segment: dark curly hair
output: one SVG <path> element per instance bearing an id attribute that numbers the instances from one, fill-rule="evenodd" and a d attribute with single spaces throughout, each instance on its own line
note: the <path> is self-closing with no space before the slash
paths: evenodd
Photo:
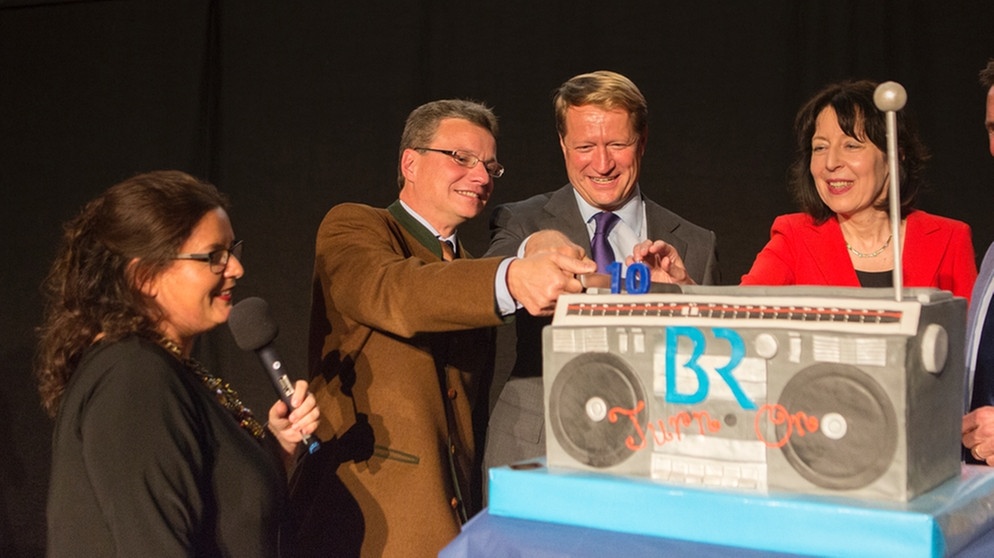
<path id="1" fill-rule="evenodd" d="M 873 99 L 877 83 L 866 80 L 835 83 L 824 88 L 802 106 L 795 118 L 795 134 L 797 145 L 797 156 L 789 171 L 789 188 L 801 210 L 812 216 L 817 223 L 822 223 L 835 215 L 819 196 L 810 169 L 812 154 L 811 140 L 814 134 L 817 117 L 826 107 L 832 107 L 836 113 L 840 127 L 844 133 L 861 141 L 868 140 L 886 154 L 887 148 L 885 114 L 877 109 Z M 929 155 L 927 150 L 919 138 L 907 110 L 897 113 L 897 121 L 900 205 L 902 218 L 912 211 L 924 184 L 924 167 Z M 890 201 L 885 197 L 877 207 L 886 210 Z"/>
<path id="2" fill-rule="evenodd" d="M 213 186 L 179 171 L 156 171 L 135 176 L 111 187 L 86 205 L 77 216 L 65 224 L 62 243 L 43 286 L 46 303 L 44 322 L 38 329 L 39 341 L 35 370 L 43 407 L 50 416 L 55 415 L 66 386 L 86 349 L 98 338 L 114 341 L 132 334 L 154 337 L 161 314 L 154 302 L 142 293 L 140 286 L 166 269 L 179 249 L 205 214 L 216 208 L 227 208 L 227 199 Z"/>

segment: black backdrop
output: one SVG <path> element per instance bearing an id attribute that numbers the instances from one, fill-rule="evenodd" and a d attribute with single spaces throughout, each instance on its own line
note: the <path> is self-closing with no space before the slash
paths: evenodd
<path id="1" fill-rule="evenodd" d="M 646 194 L 686 217 L 717 232 L 725 283 L 736 283 L 765 241 L 773 216 L 791 210 L 783 179 L 792 153 L 791 120 L 801 102 L 827 82 L 850 77 L 901 81 L 934 157 L 928 174 L 933 187 L 920 206 L 971 223 L 979 256 L 994 237 L 989 190 L 994 180 L 982 125 L 984 96 L 975 74 L 994 53 L 994 3 L 987 0 L 953 2 L 833 1 L 585 2 L 316 1 L 111 1 L 57 2 L 0 0 L 0 228 L 4 257 L 0 266 L 0 371 L 0 438 L 5 441 L 0 460 L 0 556 L 42 555 L 51 423 L 41 412 L 31 376 L 34 334 L 41 312 L 38 285 L 52 256 L 63 221 L 102 189 L 136 172 L 174 167 L 211 180 L 232 197 L 235 233 L 246 241 L 246 274 L 237 295 L 268 298 L 282 330 L 277 342 L 291 370 L 302 377 L 314 231 L 327 208 L 342 201 L 387 205 L 395 196 L 396 148 L 405 115 L 420 103 L 445 96 L 486 100 L 501 117 L 500 159 L 508 169 L 491 203 L 515 200 L 566 183 L 551 112 L 550 91 L 570 75 L 610 68 L 632 77 L 649 100 L 651 133 L 641 183 Z M 202 354 L 231 380 L 261 414 L 275 397 L 252 357 L 238 352 L 224 327 L 204 339 Z M 471 252 L 482 253 L 487 243 L 486 216 L 461 229 Z"/>

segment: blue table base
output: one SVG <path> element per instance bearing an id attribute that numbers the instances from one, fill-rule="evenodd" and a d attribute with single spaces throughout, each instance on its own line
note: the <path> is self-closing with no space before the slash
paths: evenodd
<path id="1" fill-rule="evenodd" d="M 490 508 L 467 524 L 459 538 L 443 551 L 442 556 L 602 556 L 606 555 L 727 556 L 731 552 L 741 556 L 797 555 L 937 557 L 946 556 L 994 556 L 994 469 L 967 466 L 962 475 L 909 502 L 875 502 L 798 494 L 769 494 L 697 489 L 640 479 L 565 470 L 496 468 L 490 471 Z"/>

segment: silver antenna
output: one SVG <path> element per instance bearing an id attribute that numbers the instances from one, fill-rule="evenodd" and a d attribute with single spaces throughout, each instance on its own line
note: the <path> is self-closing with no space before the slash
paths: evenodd
<path id="1" fill-rule="evenodd" d="M 889 200 L 892 235 L 894 241 L 892 245 L 894 256 L 894 266 L 892 274 L 892 281 L 895 293 L 895 301 L 902 301 L 903 281 L 903 273 L 901 257 L 901 250 L 903 243 L 900 237 L 900 227 L 901 219 L 900 210 L 897 123 L 896 112 L 900 110 L 905 106 L 907 99 L 907 93 L 902 85 L 893 81 L 888 81 L 878 85 L 874 93 L 874 103 L 878 109 L 885 112 L 886 122 L 887 158 L 889 173 Z"/>

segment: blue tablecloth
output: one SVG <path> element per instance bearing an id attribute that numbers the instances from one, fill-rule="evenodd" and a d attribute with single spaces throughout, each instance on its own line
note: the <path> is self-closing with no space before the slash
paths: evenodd
<path id="1" fill-rule="evenodd" d="M 462 533 L 439 554 L 440 558 L 512 558 L 600 558 L 608 556 L 655 557 L 691 557 L 699 558 L 722 557 L 784 557 L 793 555 L 639 535 L 491 515 L 485 510 L 471 519 L 464 527 Z M 956 558 L 989 558 L 994 556 L 994 529 L 977 538 L 966 548 L 956 554 Z M 872 550 L 867 548 L 867 555 L 873 556 Z"/>

